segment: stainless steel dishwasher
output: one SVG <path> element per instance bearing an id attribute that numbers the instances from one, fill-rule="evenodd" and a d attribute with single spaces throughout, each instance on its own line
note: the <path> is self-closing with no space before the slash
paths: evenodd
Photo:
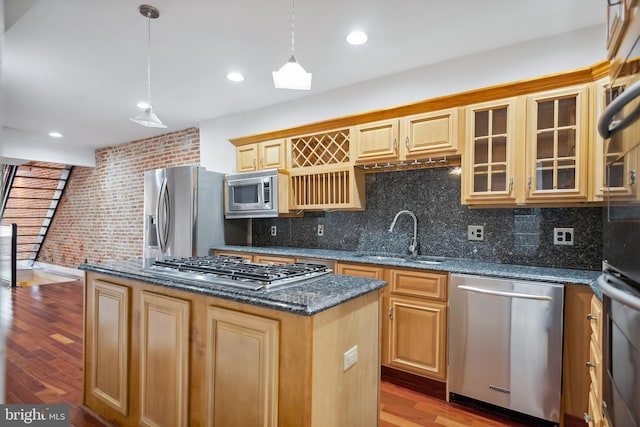
<path id="1" fill-rule="evenodd" d="M 561 396 L 563 338 L 563 312 L 564 286 L 559 284 L 503 279 L 466 275 L 452 274 L 450 282 L 449 306 L 449 369 L 448 390 L 450 400 L 504 413 L 534 424 L 559 424 Z"/>

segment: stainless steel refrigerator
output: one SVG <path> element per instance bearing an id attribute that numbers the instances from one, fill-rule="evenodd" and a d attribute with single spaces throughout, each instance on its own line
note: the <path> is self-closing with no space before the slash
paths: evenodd
<path id="1" fill-rule="evenodd" d="M 224 174 L 210 171 L 200 166 L 191 165 L 147 171 L 144 175 L 144 225 L 143 258 L 153 258 L 167 256 L 207 256 L 212 247 L 227 244 L 247 244 L 247 221 L 224 220 L 223 187 Z"/>

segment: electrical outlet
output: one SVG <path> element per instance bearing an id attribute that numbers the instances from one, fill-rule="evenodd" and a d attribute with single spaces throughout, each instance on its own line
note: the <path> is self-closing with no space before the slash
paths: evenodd
<path id="1" fill-rule="evenodd" d="M 574 240 L 575 236 L 573 228 L 554 228 L 554 245 L 574 245 Z"/>
<path id="2" fill-rule="evenodd" d="M 323 236 L 324 234 L 324 225 L 322 224 L 318 224 L 317 229 L 317 236 Z"/>
<path id="3" fill-rule="evenodd" d="M 277 236 L 277 226 L 273 225 L 274 226 L 271 226 L 270 232 L 271 236 Z"/>
<path id="4" fill-rule="evenodd" d="M 480 225 L 469 225 L 468 228 L 467 238 L 471 241 L 483 241 L 484 239 L 484 226 Z"/>
<path id="5" fill-rule="evenodd" d="M 343 360 L 343 371 L 345 371 L 355 364 L 357 362 L 358 358 L 358 347 L 356 344 L 355 346 L 345 352 L 344 351 Z"/>

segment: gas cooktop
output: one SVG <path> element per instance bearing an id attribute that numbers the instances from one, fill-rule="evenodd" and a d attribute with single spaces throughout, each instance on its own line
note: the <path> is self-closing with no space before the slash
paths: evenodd
<path id="1" fill-rule="evenodd" d="M 323 265 L 307 263 L 273 264 L 264 264 L 250 262 L 240 257 L 220 255 L 218 256 L 196 257 L 165 257 L 157 259 L 145 270 L 154 274 L 170 278 L 179 278 L 215 284 L 232 286 L 254 290 L 275 288 L 295 283 L 329 273 L 330 269 Z"/>

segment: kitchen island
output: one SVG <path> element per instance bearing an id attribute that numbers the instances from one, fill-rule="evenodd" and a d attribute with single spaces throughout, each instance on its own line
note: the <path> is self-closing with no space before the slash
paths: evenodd
<path id="1" fill-rule="evenodd" d="M 378 423 L 380 289 L 386 285 L 385 281 L 329 274 L 272 290 L 254 290 L 159 277 L 144 269 L 142 259 L 82 265 L 85 275 L 85 312 L 84 407 L 113 425 L 221 426 L 234 425 L 287 426 L 322 426 L 333 425 L 370 426 Z"/>

